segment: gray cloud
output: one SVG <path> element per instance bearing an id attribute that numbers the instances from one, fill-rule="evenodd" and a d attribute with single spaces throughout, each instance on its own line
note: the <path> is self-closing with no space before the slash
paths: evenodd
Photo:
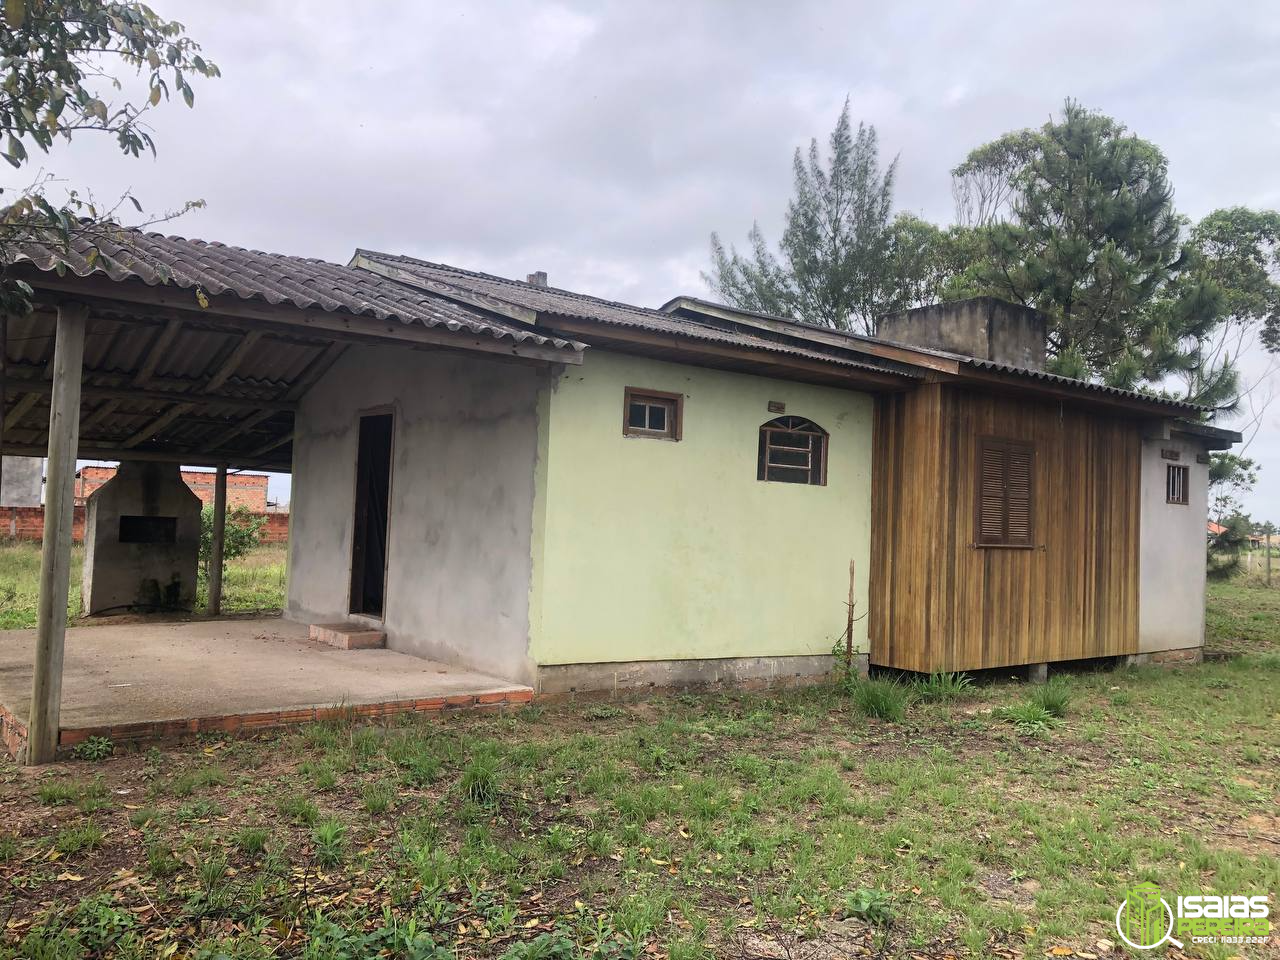
<path id="1" fill-rule="evenodd" d="M 195 111 L 173 104 L 156 113 L 157 161 L 115 158 L 109 143 L 83 140 L 51 157 L 51 168 L 105 197 L 131 186 L 151 211 L 202 196 L 210 206 L 167 227 L 172 232 L 341 261 L 358 245 L 424 256 L 514 276 L 544 268 L 558 285 L 651 305 L 677 292 L 699 292 L 710 231 L 739 242 L 755 219 L 776 237 L 790 186 L 791 153 L 813 136 L 826 137 L 847 95 L 855 117 L 877 125 L 885 158 L 900 157 L 897 206 L 940 221 L 952 216 L 948 171 L 971 148 L 1009 129 L 1041 123 L 1068 95 L 1112 114 L 1166 149 L 1181 210 L 1194 218 L 1224 204 L 1280 205 L 1280 110 L 1273 97 L 1280 84 L 1280 13 L 1268 2 L 1204 5 L 1138 2 L 866 4 L 832 2 L 468 3 L 207 2 L 155 0 L 160 13 L 182 20 L 225 72 L 222 80 L 198 83 Z M 1280 520 L 1279 410 L 1254 448 L 1271 468 L 1249 505 Z"/>

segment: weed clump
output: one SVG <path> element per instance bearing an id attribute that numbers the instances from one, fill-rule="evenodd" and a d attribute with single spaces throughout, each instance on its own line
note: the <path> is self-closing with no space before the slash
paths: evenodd
<path id="1" fill-rule="evenodd" d="M 489 748 L 477 751 L 462 771 L 459 783 L 459 787 L 465 799 L 480 806 L 489 807 L 496 805 L 500 792 L 500 770 L 499 759 L 495 751 Z"/>
<path id="2" fill-rule="evenodd" d="M 961 672 L 939 672 L 915 680 L 913 684 L 914 693 L 919 699 L 946 702 L 962 699 L 972 693 L 972 680 L 969 675 Z"/>
<path id="3" fill-rule="evenodd" d="M 998 719 L 1013 724 L 1017 733 L 1028 736 L 1045 736 L 1062 721 L 1046 709 L 1042 704 L 1032 701 L 998 708 L 992 714 Z"/>
<path id="4" fill-rule="evenodd" d="M 877 679 L 862 679 L 852 686 L 851 692 L 855 705 L 864 715 L 896 723 L 903 721 L 911 695 L 910 689 L 905 685 L 895 680 Z"/>

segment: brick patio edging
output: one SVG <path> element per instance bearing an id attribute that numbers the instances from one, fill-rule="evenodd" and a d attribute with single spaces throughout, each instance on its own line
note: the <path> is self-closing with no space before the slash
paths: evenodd
<path id="1" fill-rule="evenodd" d="M 58 745 L 60 751 L 65 751 L 92 737 L 104 737 L 115 743 L 173 739 L 203 733 L 249 734 L 276 727 L 350 717 L 368 719 L 410 713 L 439 713 L 451 710 L 497 710 L 530 703 L 533 698 L 532 690 L 526 688 L 442 697 L 421 698 L 339 706 L 307 708 L 81 728 L 60 729 Z M 10 756 L 16 758 L 27 739 L 27 727 L 0 705 L 0 737 Z"/>

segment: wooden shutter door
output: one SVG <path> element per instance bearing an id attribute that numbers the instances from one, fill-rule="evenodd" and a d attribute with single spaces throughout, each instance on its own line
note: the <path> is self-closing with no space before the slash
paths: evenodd
<path id="1" fill-rule="evenodd" d="M 1006 496 L 1006 544 L 1013 546 L 1033 547 L 1033 486 L 1034 452 L 1032 446 L 1021 444 L 1010 444 L 1007 449 L 1006 458 L 1007 469 L 1005 486 Z"/>
<path id="2" fill-rule="evenodd" d="M 976 534 L 978 545 L 1024 547 L 1033 547 L 1034 485 L 1034 448 L 1031 444 L 992 438 L 980 438 L 979 445 Z"/>
<path id="3" fill-rule="evenodd" d="M 1007 450 L 997 441 L 982 439 L 979 448 L 979 476 L 977 538 L 979 544 L 999 545 L 1005 540 L 1005 478 L 1007 467 Z"/>

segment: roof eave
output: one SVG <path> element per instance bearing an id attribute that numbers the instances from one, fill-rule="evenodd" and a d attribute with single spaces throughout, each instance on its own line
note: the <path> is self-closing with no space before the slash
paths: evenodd
<path id="1" fill-rule="evenodd" d="M 802 343 L 846 350 L 885 360 L 903 363 L 937 373 L 955 374 L 959 364 L 953 358 L 899 344 L 894 344 L 833 329 L 828 330 L 791 320 L 738 309 L 687 296 L 678 296 L 668 301 L 660 308 L 664 312 L 692 319 L 699 316 L 736 324 L 759 331 L 766 331 Z"/>
<path id="2" fill-rule="evenodd" d="M 1201 442 L 1209 451 L 1224 451 L 1243 441 L 1243 434 L 1237 431 L 1185 419 L 1179 419 L 1170 425 L 1170 432 L 1189 437 Z"/>
<path id="3" fill-rule="evenodd" d="M 383 319 L 342 310 L 330 310 L 320 307 L 306 308 L 287 303 L 273 304 L 261 298 L 243 298 L 232 292 L 206 296 L 202 305 L 192 290 L 175 284 L 150 284 L 140 278 L 112 279 L 106 273 L 94 272 L 84 277 L 71 272 L 60 276 L 54 271 L 44 271 L 30 261 L 13 266 L 12 272 L 28 282 L 35 289 L 63 299 L 77 299 L 102 308 L 126 303 L 158 316 L 220 316 L 260 324 L 295 327 L 332 337 L 372 342 L 388 340 L 550 362 L 581 364 L 584 344 L 571 343 L 565 347 L 532 343 L 520 344 L 506 338 L 465 330 L 451 331 L 393 317 Z"/>
<path id="4" fill-rule="evenodd" d="M 813 382 L 816 376 L 828 383 L 839 383 L 847 388 L 872 392 L 902 391 L 920 382 L 916 377 L 851 361 L 842 363 L 840 358 L 823 359 L 798 356 L 785 352 L 699 340 L 674 331 L 654 331 L 557 314 L 541 313 L 540 322 L 546 326 L 572 336 L 584 338 L 590 343 L 625 352 L 645 353 L 660 349 L 678 361 L 701 366 L 721 366 L 728 362 L 756 365 L 762 374 L 778 378 Z"/>
<path id="5" fill-rule="evenodd" d="M 1005 387 L 1013 391 L 1095 407 L 1106 408 L 1114 412 L 1125 412 L 1135 416 L 1168 418 L 1189 416 L 1202 411 L 1197 405 L 1138 395 L 1121 395 L 1094 388 L 1082 383 L 1063 383 L 1050 379 L 1040 379 L 1031 371 L 1019 373 L 989 370 L 970 364 L 962 364 L 962 369 L 953 382 L 986 388 Z"/>

